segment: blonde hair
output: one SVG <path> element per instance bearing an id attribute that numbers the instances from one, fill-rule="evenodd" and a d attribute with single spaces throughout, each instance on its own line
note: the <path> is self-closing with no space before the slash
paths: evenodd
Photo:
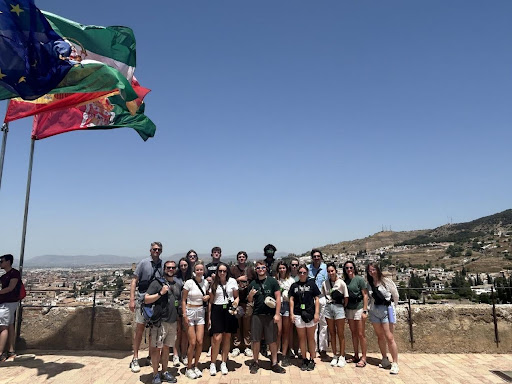
<path id="1" fill-rule="evenodd" d="M 196 266 L 201 265 L 202 265 L 204 270 L 205 265 L 203 261 L 201 260 L 199 260 L 195 262 L 193 266 L 193 270 L 195 271 Z"/>

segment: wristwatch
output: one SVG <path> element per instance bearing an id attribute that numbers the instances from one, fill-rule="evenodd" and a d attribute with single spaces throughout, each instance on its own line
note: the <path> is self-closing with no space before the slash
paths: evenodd
<path id="1" fill-rule="evenodd" d="M 161 296 L 163 296 L 160 291 L 158 291 L 158 295 Z"/>

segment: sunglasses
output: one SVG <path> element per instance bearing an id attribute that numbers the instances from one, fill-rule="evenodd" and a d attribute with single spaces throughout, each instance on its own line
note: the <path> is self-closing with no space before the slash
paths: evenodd
<path id="1" fill-rule="evenodd" d="M 197 255 L 193 254 L 191 254 L 187 257 L 192 258 L 197 258 Z"/>
<path id="2" fill-rule="evenodd" d="M 291 264 L 291 267 L 297 267 L 300 265 L 298 264 Z"/>
<path id="3" fill-rule="evenodd" d="M 259 266 L 259 267 L 254 268 L 257 270 L 264 270 L 267 268 L 263 266 Z"/>
<path id="4" fill-rule="evenodd" d="M 222 270 L 218 270 L 218 273 L 227 273 L 227 270 L 223 269 Z"/>
<path id="5" fill-rule="evenodd" d="M 172 266 L 168 267 L 165 267 L 166 270 L 175 270 L 176 268 L 176 266 Z"/>
<path id="6" fill-rule="evenodd" d="M 319 259 L 322 257 L 319 255 L 315 255 L 314 254 L 313 259 Z"/>
<path id="7" fill-rule="evenodd" d="M 344 268 L 347 270 L 352 270 L 355 268 L 353 267 L 348 267 L 348 266 Z"/>
<path id="8" fill-rule="evenodd" d="M 155 252 L 160 252 L 163 250 L 160 248 L 152 248 L 151 250 Z"/>
<path id="9" fill-rule="evenodd" d="M 301 271 L 303 272 L 298 272 L 299 275 L 307 275 L 308 273 L 309 272 Z"/>

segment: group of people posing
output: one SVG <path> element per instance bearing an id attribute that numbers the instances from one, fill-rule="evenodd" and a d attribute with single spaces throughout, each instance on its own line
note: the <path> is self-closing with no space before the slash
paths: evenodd
<path id="1" fill-rule="evenodd" d="M 398 354 L 393 332 L 396 320 L 395 307 L 398 301 L 398 292 L 392 280 L 383 276 L 377 263 L 368 263 L 366 270 L 366 279 L 360 275 L 353 261 L 344 262 L 342 273 L 343 277 L 339 279 L 335 263 L 325 264 L 320 249 L 311 250 L 311 263 L 307 266 L 294 257 L 287 262 L 273 259 L 277 248 L 269 243 L 264 249 L 264 259 L 256 261 L 254 267 L 249 265 L 246 251 L 238 252 L 236 264 L 230 266 L 221 261 L 221 247 L 214 247 L 211 252 L 212 261 L 205 265 L 192 249 L 178 262 L 161 260 L 162 246 L 161 242 L 153 242 L 150 249 L 151 257 L 143 260 L 136 267 L 130 290 L 130 310 L 135 312 L 136 327 L 133 346 L 134 352 L 130 367 L 133 372 L 139 372 L 138 352 L 148 319 L 143 314 L 143 309 L 151 305 L 154 321 L 149 324 L 150 338 L 150 357 L 153 370 L 153 384 L 164 382 L 176 382 L 176 378 L 167 370 L 171 348 L 173 348 L 173 364 L 178 367 L 181 361 L 186 367 L 185 376 L 192 380 L 203 376 L 203 372 L 198 366 L 206 331 L 211 338 L 209 375 L 217 375 L 217 357 L 221 354 L 220 373 L 226 375 L 229 371 L 227 365 L 229 351 L 234 358 L 242 353 L 251 358 L 250 373 L 255 374 L 260 369 L 259 356 L 270 351 L 271 371 L 284 374 L 292 359 L 302 358 L 301 370 L 315 370 L 316 351 L 325 361 L 330 337 L 333 356 L 330 365 L 343 368 L 347 363 L 355 363 L 357 367 L 364 368 L 367 363 L 366 319 L 370 317 L 382 356 L 380 367 L 389 369 L 392 374 L 398 374 Z M 345 357 L 344 327 L 346 319 L 350 328 L 354 352 L 350 358 Z M 388 349 L 392 358 L 392 362 L 387 358 Z M 281 365 L 278 360 L 279 349 L 281 354 Z"/>

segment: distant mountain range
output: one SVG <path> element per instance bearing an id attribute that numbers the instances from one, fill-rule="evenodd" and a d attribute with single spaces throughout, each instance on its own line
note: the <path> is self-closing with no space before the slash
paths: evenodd
<path id="1" fill-rule="evenodd" d="M 24 266 L 30 268 L 54 268 L 61 267 L 65 268 L 110 265 L 130 265 L 137 260 L 133 258 L 114 255 L 97 255 L 93 256 L 89 255 L 76 255 L 72 256 L 62 255 L 41 255 L 25 260 Z"/>
<path id="2" fill-rule="evenodd" d="M 139 262 L 143 257 L 131 257 L 112 255 L 42 255 L 26 259 L 24 263 L 24 267 L 31 268 L 70 268 L 96 266 L 113 266 L 117 265 L 124 266 L 129 266 L 133 263 Z M 166 260 L 168 259 L 177 261 L 182 257 L 184 257 L 185 253 L 180 253 L 169 256 L 163 256 L 162 259 Z M 262 253 L 254 252 L 248 254 L 249 259 L 252 260 L 263 258 Z M 198 254 L 199 258 L 208 263 L 211 259 L 211 254 Z M 227 262 L 236 260 L 236 255 L 222 256 L 222 260 Z M 275 257 L 280 258 L 289 254 L 285 252 L 277 252 Z"/>
<path id="3" fill-rule="evenodd" d="M 317 247 L 327 254 L 338 254 L 365 250 L 369 251 L 391 245 L 412 245 L 427 244 L 433 242 L 466 242 L 477 239 L 483 238 L 490 233 L 501 232 L 512 234 L 512 208 L 501 212 L 465 223 L 449 224 L 438 227 L 434 229 L 397 232 L 387 231 L 379 232 L 365 238 Z M 112 255 L 76 255 L 72 256 L 58 255 L 44 255 L 31 258 L 25 260 L 25 267 L 34 268 L 41 268 L 101 266 L 110 266 L 117 265 L 128 266 L 141 260 L 145 256 L 137 257 L 131 257 Z M 185 252 L 169 256 L 162 256 L 164 260 L 169 259 L 177 261 L 186 254 Z M 251 261 L 263 258 L 262 252 L 253 252 L 248 254 Z M 228 262 L 236 260 L 236 255 L 223 255 L 222 260 Z M 210 254 L 199 254 L 199 258 L 208 263 L 211 259 Z M 289 254 L 286 252 L 278 252 L 275 258 L 281 258 Z"/>

